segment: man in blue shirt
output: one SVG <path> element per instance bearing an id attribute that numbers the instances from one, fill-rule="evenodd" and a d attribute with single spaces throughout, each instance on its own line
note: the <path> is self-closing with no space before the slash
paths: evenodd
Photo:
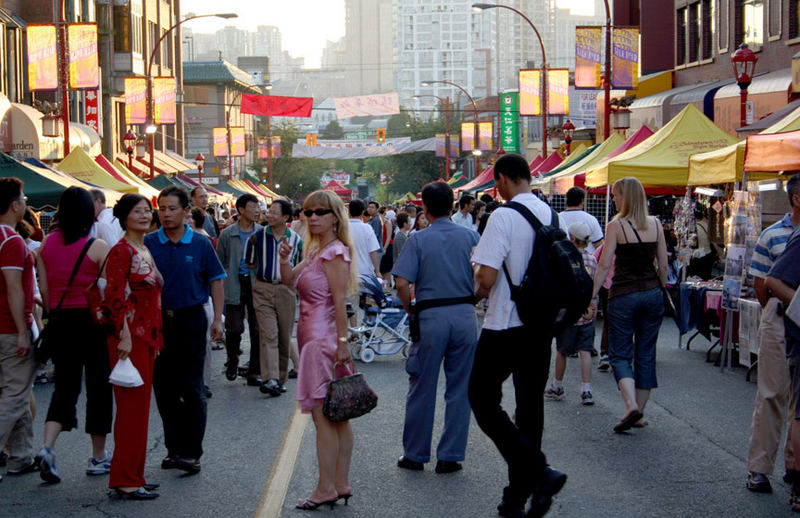
<path id="1" fill-rule="evenodd" d="M 176 187 L 168 187 L 160 192 L 158 202 L 162 229 L 146 236 L 144 241 L 165 281 L 162 290 L 163 348 L 156 360 L 154 368 L 154 391 L 159 412 L 162 418 L 167 456 L 162 462 L 162 469 L 179 469 L 194 475 L 200 471 L 200 460 L 207 417 L 206 393 L 203 382 L 203 373 L 206 351 L 206 335 L 208 324 L 203 305 L 211 295 L 214 312 L 211 333 L 212 341 L 222 338 L 223 280 L 226 274 L 208 238 L 192 231 L 184 222 L 189 209 L 189 201 L 186 192 Z"/>
<path id="2" fill-rule="evenodd" d="M 397 278 L 398 294 L 407 312 L 414 312 L 419 321 L 419 337 L 410 347 L 406 368 L 409 378 L 403 439 L 404 454 L 398 461 L 398 467 L 413 470 L 423 470 L 423 464 L 429 461 L 438 376 L 443 362 L 446 379 L 446 397 L 445 424 L 437 449 L 436 473 L 450 473 L 461 469 L 467 443 L 470 412 L 467 390 L 478 333 L 477 320 L 474 305 L 474 284 L 470 256 L 479 239 L 477 232 L 458 226 L 449 219 L 454 200 L 453 190 L 445 182 L 432 182 L 422 189 L 423 207 L 430 226 L 426 231 L 413 234 L 404 247 L 392 272 Z M 414 284 L 416 304 L 411 308 L 409 284 Z"/>
<path id="3" fill-rule="evenodd" d="M 224 284 L 225 304 L 225 342 L 227 354 L 226 377 L 229 381 L 235 381 L 237 377 L 241 339 L 244 329 L 244 320 L 246 314 L 250 339 L 249 365 L 247 373 L 247 385 L 256 387 L 261 385 L 259 364 L 260 366 L 259 332 L 253 301 L 253 286 L 251 272 L 244 260 L 244 250 L 249 239 L 263 227 L 256 223 L 260 216 L 260 203 L 254 194 L 243 194 L 236 201 L 235 207 L 239 215 L 238 221 L 221 231 L 216 252 L 227 274 Z"/>

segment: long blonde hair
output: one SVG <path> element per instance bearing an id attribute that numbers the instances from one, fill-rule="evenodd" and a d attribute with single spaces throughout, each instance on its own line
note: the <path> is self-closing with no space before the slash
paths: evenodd
<path id="1" fill-rule="evenodd" d="M 640 181 L 634 177 L 626 177 L 616 181 L 613 185 L 612 190 L 622 193 L 623 202 L 621 207 L 618 207 L 618 212 L 614 219 L 627 218 L 632 221 L 636 228 L 643 231 L 648 229 L 648 216 L 647 201 L 645 191 Z"/>
<path id="2" fill-rule="evenodd" d="M 342 200 L 333 191 L 317 190 L 308 195 L 305 199 L 303 208 L 320 207 L 331 209 L 336 219 L 334 226 L 334 232 L 337 238 L 349 249 L 350 257 L 350 276 L 348 284 L 348 292 L 356 292 L 358 285 L 358 272 L 356 254 L 350 233 L 348 212 Z M 311 253 L 319 249 L 322 244 L 319 237 L 315 236 L 306 230 L 307 239 L 303 251 L 304 258 L 308 258 Z"/>

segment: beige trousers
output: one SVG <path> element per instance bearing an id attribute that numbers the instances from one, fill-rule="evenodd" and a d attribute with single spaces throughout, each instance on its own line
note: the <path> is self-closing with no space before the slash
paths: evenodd
<path id="1" fill-rule="evenodd" d="M 33 446 L 33 420 L 31 412 L 30 397 L 36 370 L 36 366 L 31 349 L 25 357 L 20 357 L 15 354 L 17 346 L 17 334 L 1 334 L 0 339 L 0 452 L 6 444 L 9 454 L 8 469 L 19 469 L 32 462 Z"/>
<path id="2" fill-rule="evenodd" d="M 777 315 L 778 299 L 773 297 L 768 302 L 762 313 L 758 335 L 759 341 L 757 392 L 752 420 L 747 465 L 748 471 L 771 475 L 773 472 L 775 460 L 780 441 L 784 418 L 787 423 L 787 437 L 784 453 L 784 461 L 787 469 L 795 467 L 790 431 L 794 418 L 793 405 L 789 403 L 791 397 L 789 370 L 786 355 L 783 317 Z"/>
<path id="3" fill-rule="evenodd" d="M 276 379 L 282 384 L 286 382 L 288 370 L 289 353 L 291 345 L 291 334 L 294 323 L 296 304 L 296 296 L 294 288 L 281 284 L 273 284 L 255 279 L 253 287 L 253 301 L 259 330 L 261 379 L 265 382 L 271 379 Z"/>

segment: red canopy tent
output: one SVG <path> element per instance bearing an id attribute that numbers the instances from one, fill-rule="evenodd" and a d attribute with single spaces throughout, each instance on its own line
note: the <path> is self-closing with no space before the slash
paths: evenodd
<path id="1" fill-rule="evenodd" d="M 537 155 L 537 156 L 530 164 L 530 170 L 532 171 L 538 167 L 543 161 L 544 160 L 541 155 Z"/>
<path id="2" fill-rule="evenodd" d="M 459 196 L 463 192 L 469 191 L 484 185 L 493 180 L 493 167 L 490 166 L 484 170 L 471 181 L 455 189 L 456 196 Z"/>
<path id="3" fill-rule="evenodd" d="M 332 191 L 339 196 L 344 199 L 349 201 L 352 197 L 353 191 L 350 189 L 346 188 L 340 184 L 336 180 L 332 180 L 322 189 Z"/>
<path id="4" fill-rule="evenodd" d="M 538 176 L 542 174 L 550 171 L 560 164 L 564 159 L 557 153 L 553 153 L 546 158 L 542 160 L 536 167 L 531 169 L 531 176 Z"/>

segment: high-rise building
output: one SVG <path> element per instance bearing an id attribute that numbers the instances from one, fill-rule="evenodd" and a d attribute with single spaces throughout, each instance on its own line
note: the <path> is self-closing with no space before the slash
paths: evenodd
<path id="1" fill-rule="evenodd" d="M 393 67 L 392 44 L 393 10 L 392 0 L 345 0 L 346 18 L 345 47 L 347 63 L 347 86 L 349 95 L 357 95 L 390 92 L 393 88 Z"/>

